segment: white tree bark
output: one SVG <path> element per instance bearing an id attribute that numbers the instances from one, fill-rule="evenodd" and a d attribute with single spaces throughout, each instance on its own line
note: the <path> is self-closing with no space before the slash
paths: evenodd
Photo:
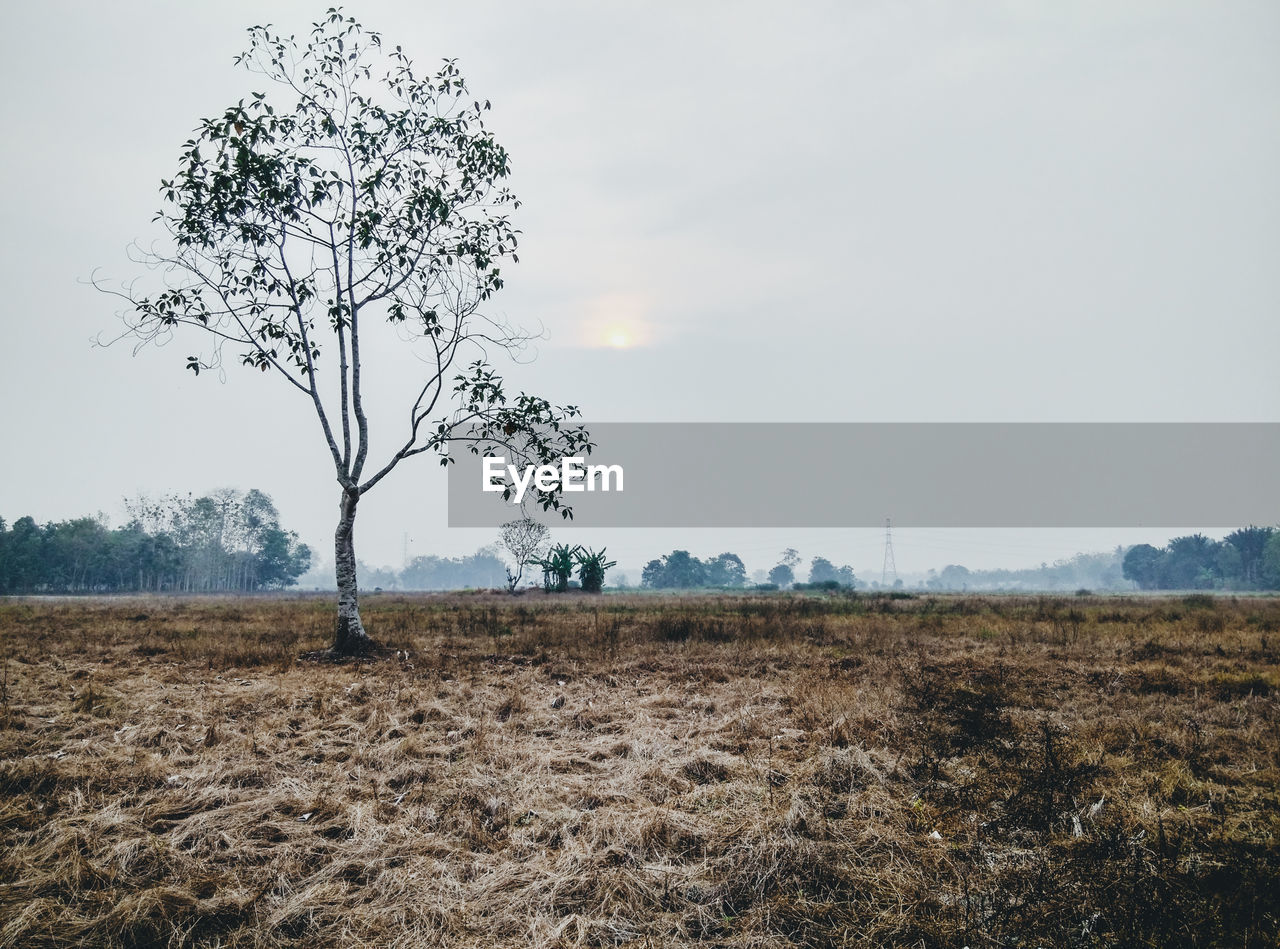
<path id="1" fill-rule="evenodd" d="M 368 651 L 372 643 L 362 624 L 359 610 L 356 560 L 354 548 L 354 524 L 359 496 L 358 490 L 344 489 L 340 503 L 340 518 L 335 534 L 336 579 L 338 588 L 338 617 L 336 634 L 332 652 L 343 655 L 356 655 Z"/>

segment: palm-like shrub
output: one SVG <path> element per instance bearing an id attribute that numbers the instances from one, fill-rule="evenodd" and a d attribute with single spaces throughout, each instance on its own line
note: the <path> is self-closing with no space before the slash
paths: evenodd
<path id="1" fill-rule="evenodd" d="M 546 592 L 563 592 L 567 590 L 570 577 L 581 548 L 577 546 L 571 547 L 566 544 L 558 544 L 549 549 L 547 556 L 535 562 L 543 569 L 543 585 Z"/>
<path id="2" fill-rule="evenodd" d="M 579 547 L 578 552 L 578 574 L 583 592 L 596 593 L 601 592 L 606 571 L 616 565 L 616 561 L 606 561 L 606 549 L 596 552 Z"/>

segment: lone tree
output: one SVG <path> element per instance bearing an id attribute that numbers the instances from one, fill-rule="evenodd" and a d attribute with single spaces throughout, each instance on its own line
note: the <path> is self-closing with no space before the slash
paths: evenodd
<path id="1" fill-rule="evenodd" d="M 510 399 L 487 359 L 490 348 L 516 354 L 531 338 L 480 311 L 502 284 L 501 264 L 516 258 L 518 233 L 508 216 L 520 203 L 503 184 L 511 172 L 508 154 L 483 126 L 489 103 L 474 100 L 452 59 L 431 76 L 419 76 L 400 46 L 387 52 L 380 37 L 332 8 L 303 41 L 275 34 L 269 26 L 251 27 L 249 48 L 234 61 L 275 83 L 275 96 L 256 91 L 215 117 L 203 119 L 181 153 L 177 175 L 161 184 L 163 206 L 155 217 L 170 237 L 163 249 L 135 250 L 134 261 L 146 264 L 160 284 L 140 291 L 138 282 L 112 292 L 126 300 L 124 336 L 144 344 L 166 342 L 178 331 L 204 343 L 185 363 L 194 373 L 221 368 L 227 357 L 278 377 L 311 405 L 333 462 L 340 491 L 335 546 L 338 613 L 333 655 L 354 655 L 374 649 L 359 616 L 353 531 L 359 500 L 404 459 L 432 451 L 448 464 L 447 444 L 462 441 L 473 451 L 496 445 L 532 464 L 591 449 L 586 431 L 571 421 L 579 411 L 522 393 Z M 388 456 L 370 459 L 370 423 L 364 404 L 368 336 L 389 326 L 426 363 Z M 544 508 L 560 508 L 559 497 L 551 492 L 539 500 Z"/>
<path id="2" fill-rule="evenodd" d="M 531 563 L 538 563 L 546 552 L 550 535 L 549 527 L 533 519 L 525 517 L 503 524 L 500 528 L 500 543 L 511 556 L 515 564 L 515 572 L 507 570 L 508 591 L 514 592 L 523 576 L 525 568 Z"/>

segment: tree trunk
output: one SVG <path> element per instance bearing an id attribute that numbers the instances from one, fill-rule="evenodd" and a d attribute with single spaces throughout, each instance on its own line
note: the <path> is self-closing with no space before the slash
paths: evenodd
<path id="1" fill-rule="evenodd" d="M 340 518 L 335 534 L 335 549 L 336 579 L 338 590 L 338 612 L 335 639 L 330 652 L 336 656 L 349 656 L 366 654 L 374 647 L 362 624 L 358 603 L 357 573 L 353 539 L 354 522 L 359 495 L 356 491 L 344 489 L 340 503 Z"/>

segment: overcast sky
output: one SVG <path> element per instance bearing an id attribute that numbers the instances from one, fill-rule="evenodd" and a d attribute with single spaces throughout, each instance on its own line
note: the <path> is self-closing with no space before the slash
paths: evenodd
<path id="1" fill-rule="evenodd" d="M 476 95 L 493 101 L 490 125 L 513 156 L 523 248 L 493 309 L 518 323 L 548 328 L 538 359 L 509 373 L 521 385 L 603 421 L 1280 421 L 1280 6 L 1273 2 L 948 3 L 883 0 L 830 3 L 358 3 L 345 9 L 426 65 L 455 56 Z M 116 327 L 114 302 L 83 285 L 95 269 L 111 280 L 135 276 L 125 246 L 151 235 L 158 188 L 195 123 L 266 83 L 231 64 L 253 22 L 304 33 L 323 4 L 120 2 L 19 4 L 9 11 L 3 36 L 2 287 L 0 516 L 55 520 L 100 511 L 121 523 L 123 495 L 259 487 L 274 496 L 286 523 L 330 560 L 338 488 L 309 404 L 271 377 L 231 367 L 224 382 L 183 370 L 185 349 L 92 348 L 91 337 Z M 441 472 L 423 459 L 402 467 L 362 503 L 356 552 L 370 564 L 400 564 L 406 534 L 412 553 L 462 554 L 494 539 L 484 531 L 448 531 Z M 861 576 L 879 577 L 881 532 L 562 531 L 559 538 L 603 545 L 629 568 L 680 545 L 702 556 L 736 549 L 752 569 L 771 566 L 783 545 L 851 563 Z M 896 537 L 897 567 L 1032 565 L 1080 550 L 1168 538 L 1139 531 L 917 531 Z"/>

